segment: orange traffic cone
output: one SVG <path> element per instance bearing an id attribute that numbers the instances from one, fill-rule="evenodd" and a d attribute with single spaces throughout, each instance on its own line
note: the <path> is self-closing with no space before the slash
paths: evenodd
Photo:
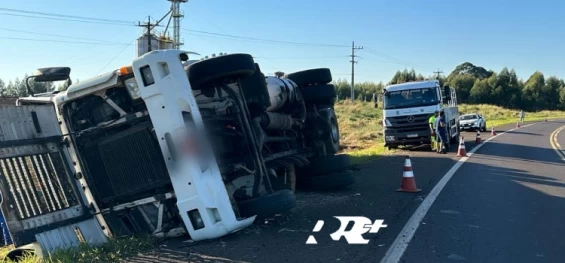
<path id="1" fill-rule="evenodd" d="M 520 124 L 518 122 L 516 125 L 516 128 L 520 128 Z"/>
<path id="2" fill-rule="evenodd" d="M 417 188 L 411 163 L 410 158 L 409 156 L 406 156 L 404 167 L 403 177 L 402 178 L 401 187 L 395 191 L 400 192 L 410 192 L 412 193 L 419 192 L 422 190 Z"/>
<path id="3" fill-rule="evenodd" d="M 492 126 L 491 129 L 491 136 L 496 136 L 497 134 L 494 128 L 494 126 Z"/>
<path id="4" fill-rule="evenodd" d="M 478 144 L 482 142 L 481 138 L 480 131 L 477 131 L 475 143 Z"/>
<path id="5" fill-rule="evenodd" d="M 460 142 L 457 154 L 456 156 L 461 157 L 467 157 L 465 146 L 464 138 L 462 137 L 460 137 Z"/>

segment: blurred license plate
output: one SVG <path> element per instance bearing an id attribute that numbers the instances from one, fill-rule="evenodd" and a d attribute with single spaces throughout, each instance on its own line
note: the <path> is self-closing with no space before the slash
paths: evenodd
<path id="1" fill-rule="evenodd" d="M 418 137 L 418 134 L 408 134 L 407 137 L 409 138 L 413 138 Z"/>

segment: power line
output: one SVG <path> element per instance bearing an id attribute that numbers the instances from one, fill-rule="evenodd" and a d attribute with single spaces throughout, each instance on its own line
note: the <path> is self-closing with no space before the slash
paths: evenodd
<path id="1" fill-rule="evenodd" d="M 58 17 L 58 18 L 63 17 L 76 19 L 87 20 L 97 21 L 102 22 L 119 23 L 130 24 L 134 24 L 130 21 L 126 21 L 122 20 L 112 19 L 97 18 L 91 17 L 77 16 L 61 14 L 51 13 L 32 11 L 18 9 L 0 8 L 0 11 L 12 12 L 28 14 L 31 14 L 47 16 Z"/>
<path id="2" fill-rule="evenodd" d="M 385 54 L 381 52 L 376 51 L 368 47 L 367 52 L 371 54 L 388 60 L 392 62 L 397 64 L 411 67 L 416 68 L 408 62 L 392 56 Z"/>
<path id="3" fill-rule="evenodd" d="M 255 59 L 324 59 L 337 58 L 341 58 L 350 57 L 349 56 L 342 56 L 321 56 L 315 57 L 317 56 L 309 57 L 270 57 L 252 57 Z"/>
<path id="4" fill-rule="evenodd" d="M 345 45 L 328 44 L 318 43 L 308 43 L 302 42 L 286 41 L 280 40 L 266 39 L 250 37 L 239 36 L 226 34 L 217 33 L 205 31 L 184 29 L 183 31 L 190 33 L 194 33 L 203 34 L 200 36 L 206 36 L 206 35 L 219 37 L 223 37 L 237 39 L 255 41 L 284 44 L 301 45 L 311 46 L 328 47 L 349 47 Z"/>
<path id="5" fill-rule="evenodd" d="M 89 23 L 114 25 L 129 26 L 135 26 L 137 25 L 133 22 L 123 20 L 89 17 L 40 12 L 16 9 L 0 8 L 0 11 L 22 13 L 26 14 L 28 15 L 5 13 L 0 13 L 0 15 L 20 16 L 21 17 L 36 18 L 53 20 L 66 21 Z M 310 43 L 289 41 L 249 37 L 226 34 L 197 30 L 184 29 L 183 31 L 194 34 L 201 34 L 201 36 L 214 36 L 235 39 L 255 41 L 271 43 L 298 45 L 310 46 L 327 47 L 349 47 L 346 45 L 320 43 Z M 42 15 L 44 16 L 37 16 Z"/>
<path id="6" fill-rule="evenodd" d="M 120 55 L 125 51 L 125 49 L 131 45 L 132 45 L 133 42 L 137 40 L 137 38 L 136 38 L 131 41 L 130 42 L 129 44 L 124 46 L 108 63 L 97 73 L 97 75 L 99 74 L 108 66 Z"/>
<path id="7" fill-rule="evenodd" d="M 361 50 L 364 48 L 362 47 L 356 47 L 354 41 L 352 43 L 352 49 L 350 57 L 351 57 L 351 96 L 351 100 L 354 101 L 354 81 L 355 69 L 354 65 L 358 62 L 355 59 L 356 56 L 355 53 L 357 50 Z"/>
<path id="8" fill-rule="evenodd" d="M 52 17 L 45 17 L 28 15 L 24 15 L 5 13 L 0 13 L 0 15 L 16 16 L 17 17 L 35 18 L 51 20 L 64 21 L 80 22 L 84 23 L 101 24 L 111 25 L 118 26 L 134 26 L 133 22 L 131 25 L 120 23 L 114 23 L 98 21 L 79 20 L 73 19 L 58 18 Z"/>
<path id="9" fill-rule="evenodd" d="M 79 39 L 93 41 L 99 42 L 112 43 L 118 45 L 123 45 L 123 43 L 119 43 L 110 41 L 102 40 L 87 38 L 74 37 L 62 35 L 52 34 L 43 33 L 30 31 L 17 30 L 6 28 L 0 28 L 0 30 L 9 31 L 11 32 L 26 33 L 37 35 L 51 36 L 64 38 L 71 39 Z"/>
<path id="10" fill-rule="evenodd" d="M 125 45 L 127 44 L 119 43 L 114 43 L 94 42 L 74 41 L 60 40 L 56 40 L 36 39 L 24 38 L 6 37 L 0 37 L 0 40 L 18 40 L 27 41 L 46 42 L 65 43 L 85 44 L 107 45 Z M 131 45 L 133 44 L 128 44 Z"/>

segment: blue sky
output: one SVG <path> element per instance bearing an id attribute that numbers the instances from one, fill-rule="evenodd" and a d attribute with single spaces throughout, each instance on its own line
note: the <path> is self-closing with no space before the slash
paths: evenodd
<path id="1" fill-rule="evenodd" d="M 565 1 L 541 1 L 506 0 L 442 1 L 430 0 L 388 1 L 352 0 L 348 1 L 298 0 L 275 1 L 267 0 L 190 0 L 181 6 L 185 15 L 181 25 L 185 46 L 181 49 L 194 51 L 204 55 L 221 52 L 236 53 L 242 52 L 253 54 L 264 72 L 271 73 L 278 70 L 289 72 L 316 67 L 330 67 L 335 78 L 350 78 L 351 65 L 349 59 L 351 41 L 365 49 L 357 52 L 360 57 L 356 69 L 356 81 L 389 81 L 396 69 L 413 68 L 425 75 L 430 75 L 438 68 L 447 74 L 457 65 L 466 61 L 497 71 L 506 66 L 514 68 L 521 78 L 525 78 L 538 69 L 545 74 L 565 78 L 565 21 L 562 17 Z M 143 31 L 132 24 L 150 17 L 158 19 L 168 11 L 170 4 L 167 0 L 100 0 L 96 1 L 46 0 L 2 0 L 0 4 L 0 17 L 3 22 L 0 26 L 0 79 L 7 81 L 31 72 L 36 68 L 48 66 L 71 66 L 73 79 L 85 79 L 130 63 L 135 53 L 134 41 Z M 37 18 L 37 15 L 6 11 L 1 8 L 128 21 L 132 21 L 131 25 L 88 23 Z M 312 46 L 243 40 L 185 31 L 192 30 L 272 40 L 339 45 L 344 47 Z M 62 41 L 58 42 L 35 41 L 40 39 Z M 63 41 L 88 43 L 67 43 Z"/>

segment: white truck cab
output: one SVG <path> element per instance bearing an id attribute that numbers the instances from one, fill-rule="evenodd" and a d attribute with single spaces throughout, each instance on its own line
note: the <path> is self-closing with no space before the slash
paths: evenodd
<path id="1" fill-rule="evenodd" d="M 448 137 L 452 143 L 457 141 L 459 135 L 458 124 L 459 115 L 455 90 L 447 86 L 442 89 L 438 80 L 425 80 L 385 86 L 383 93 L 383 122 L 385 142 L 385 146 L 389 148 L 395 148 L 399 146 L 414 146 L 431 143 L 430 130 L 428 121 L 435 111 L 443 110 L 448 124 Z"/>
<path id="2" fill-rule="evenodd" d="M 19 247 L 33 243 L 48 253 L 82 243 L 97 244 L 106 242 L 107 238 L 144 234 L 166 237 L 188 234 L 193 241 L 218 238 L 250 226 L 255 219 L 287 212 L 296 205 L 294 191 L 299 185 L 341 188 L 354 182 L 350 174 L 329 177 L 306 173 L 299 178 L 297 170 L 310 167 L 312 171 L 330 162 L 338 169 L 337 161 L 345 165 L 349 161 L 335 154 L 339 149 L 339 131 L 334 110 L 335 91 L 330 70 L 326 68 L 313 69 L 292 73 L 284 77 L 265 77 L 250 54 L 233 54 L 197 61 L 187 59 L 192 52 L 175 50 L 160 50 L 147 53 L 135 59 L 131 65 L 70 85 L 66 91 L 32 95 L 18 99 L 17 106 L 0 107 L 0 190 L 4 198 L 2 208 L 14 245 Z M 69 79 L 70 67 L 40 69 L 31 77 L 38 81 L 56 81 Z"/>

